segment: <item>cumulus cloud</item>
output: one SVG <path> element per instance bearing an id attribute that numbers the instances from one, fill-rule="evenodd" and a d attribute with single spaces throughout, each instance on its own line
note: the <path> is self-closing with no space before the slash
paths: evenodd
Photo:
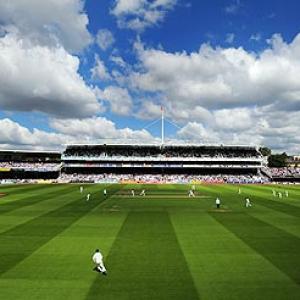
<path id="1" fill-rule="evenodd" d="M 156 0 L 152 1 L 148 0 L 115 0 L 115 2 L 111 12 L 117 19 L 118 25 L 121 28 L 127 28 L 138 31 L 142 31 L 146 28 L 156 25 L 164 19 L 166 14 L 169 10 L 173 9 L 176 4 L 177 0 Z"/>
<path id="2" fill-rule="evenodd" d="M 58 116 L 75 116 L 82 117 L 89 116 L 102 110 L 93 91 L 84 81 L 82 77 L 78 74 L 79 62 L 78 57 L 70 55 L 64 48 L 60 47 L 50 48 L 45 46 L 35 45 L 26 40 L 20 39 L 13 34 L 6 34 L 0 41 L 0 107 L 5 110 L 22 111 L 38 111 Z"/>
<path id="3" fill-rule="evenodd" d="M 170 118 L 182 124 L 186 122 L 195 122 L 204 126 L 201 130 L 212 130 L 218 132 L 219 142 L 248 142 L 253 141 L 269 145 L 276 146 L 268 137 L 273 128 L 279 137 L 287 136 L 284 140 L 287 149 L 299 149 L 295 145 L 295 128 L 300 129 L 300 125 L 294 117 L 287 129 L 286 124 L 280 124 L 276 113 L 281 112 L 280 118 L 285 119 L 284 115 L 289 115 L 300 111 L 300 79 L 298 75 L 300 71 L 300 34 L 290 43 L 285 42 L 280 35 L 276 34 L 268 40 L 269 46 L 259 54 L 249 52 L 242 48 L 230 48 L 215 47 L 205 44 L 200 47 L 199 51 L 190 53 L 184 52 L 173 53 L 158 49 L 147 49 L 140 43 L 135 47 L 140 61 L 140 71 L 131 73 L 130 79 L 133 87 L 147 93 L 163 95 L 162 103 L 167 109 Z M 148 107 L 151 115 L 156 104 L 147 103 L 147 108 L 142 107 L 139 116 L 145 118 Z"/>
<path id="4" fill-rule="evenodd" d="M 102 90 L 98 89 L 97 92 L 98 97 L 102 100 L 109 102 L 110 106 L 112 112 L 116 114 L 125 116 L 129 115 L 132 111 L 133 105 L 133 101 L 127 89 L 115 86 L 109 86 Z"/>
<path id="5" fill-rule="evenodd" d="M 103 29 L 99 30 L 96 37 L 96 41 L 99 47 L 104 51 L 108 49 L 108 48 L 112 46 L 115 41 L 114 37 L 112 33 L 112 32 L 107 29 Z"/>
<path id="6" fill-rule="evenodd" d="M 31 130 L 7 118 L 0 119 L 0 128 L 6 128 L 0 131 L 0 144 L 2 149 L 13 149 L 46 150 L 63 150 L 65 146 L 63 145 L 70 143 L 102 143 L 106 142 L 115 143 L 128 143 L 129 140 L 133 142 L 155 142 L 156 140 L 149 132 L 144 129 L 142 130 L 135 130 L 128 128 L 117 128 L 113 122 L 101 117 L 92 117 L 94 118 L 76 119 L 50 119 L 50 125 L 56 132 L 48 132 L 41 130 L 35 128 Z"/>
<path id="7" fill-rule="evenodd" d="M 278 34 L 269 39 L 270 47 L 258 55 L 247 51 L 242 48 L 214 48 L 206 44 L 202 45 L 198 52 L 186 53 L 172 53 L 161 50 L 151 49 L 139 49 L 139 56 L 142 67 L 141 72 L 131 74 L 132 84 L 139 89 L 151 92 L 163 92 L 171 103 L 179 103 L 187 108 L 197 105 L 210 109 L 237 107 L 256 105 L 262 106 L 281 102 L 290 103 L 299 102 L 300 80 L 298 75 L 300 68 L 299 54 L 300 50 L 300 34 L 289 44 L 285 43 Z"/>
<path id="8" fill-rule="evenodd" d="M 61 134 L 47 132 L 37 129 L 29 130 L 29 129 L 7 118 L 5 118 L 0 120 L 0 128 L 6 128 L 0 131 L 0 140 L 1 148 L 14 149 L 60 149 L 65 142 L 72 141 L 72 137 Z"/>
<path id="9" fill-rule="evenodd" d="M 67 0 L 69 1 L 53 0 L 42 1 L 38 0 L 19 0 L 17 1 L 0 1 L 0 24 L 10 32 L 12 31 L 19 34 L 20 37 L 28 39 L 33 43 L 41 45 L 52 46 L 61 45 L 69 51 L 74 52 L 78 52 L 88 45 L 91 41 L 91 37 L 87 29 L 88 21 L 87 15 L 83 10 L 83 0 Z"/>
<path id="10" fill-rule="evenodd" d="M 139 130 L 135 130 L 128 128 L 124 128 L 118 129 L 113 122 L 102 117 L 92 117 L 94 118 L 80 119 L 71 119 L 67 120 L 61 119 L 53 119 L 50 123 L 51 127 L 55 129 L 59 132 L 68 136 L 72 136 L 78 140 L 82 140 L 82 137 L 87 137 L 89 141 L 103 143 L 104 141 L 117 142 L 128 142 L 128 140 L 134 140 L 137 142 L 149 142 L 155 140 L 151 134 L 145 129 Z"/>
<path id="11" fill-rule="evenodd" d="M 99 57 L 97 54 L 95 57 L 95 64 L 93 68 L 91 70 L 93 80 L 94 79 L 107 80 L 111 79 L 111 77 L 104 63 Z"/>

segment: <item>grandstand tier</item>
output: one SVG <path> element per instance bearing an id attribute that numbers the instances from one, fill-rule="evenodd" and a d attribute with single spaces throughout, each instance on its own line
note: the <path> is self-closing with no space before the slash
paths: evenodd
<path id="1" fill-rule="evenodd" d="M 300 181 L 300 167 L 274 168 L 267 168 L 266 163 L 266 158 L 262 156 L 258 149 L 252 146 L 196 145 L 148 145 L 102 144 L 100 145 L 67 145 L 63 152 L 51 151 L 24 151 L 10 150 L 0 151 L 0 182 L 4 183 L 11 179 L 15 182 L 30 182 L 30 180 L 47 179 L 60 182 L 122 182 L 127 180 L 141 182 L 186 182 L 197 181 L 243 183 L 262 183 L 272 181 L 280 181 L 295 182 Z"/>

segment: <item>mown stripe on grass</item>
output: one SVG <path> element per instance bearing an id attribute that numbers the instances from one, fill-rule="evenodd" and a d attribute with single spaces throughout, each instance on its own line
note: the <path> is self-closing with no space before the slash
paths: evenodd
<path id="1" fill-rule="evenodd" d="M 150 211 L 146 212 L 130 212 L 122 226 L 109 253 L 106 263 L 109 272 L 107 277 L 98 274 L 88 293 L 86 299 L 129 299 L 133 300 L 148 299 L 161 299 L 165 300 L 172 299 L 199 299 L 194 283 L 167 212 L 165 211 Z"/>
<path id="2" fill-rule="evenodd" d="M 254 196 L 253 197 L 254 201 L 263 206 L 269 208 L 273 210 L 287 214 L 294 217 L 300 217 L 300 207 L 295 206 L 290 204 L 277 201 L 276 200 L 266 199 L 262 197 L 256 195 Z"/>
<path id="3" fill-rule="evenodd" d="M 216 212 L 209 213 L 221 224 L 226 228 L 233 233 L 245 243 L 269 261 L 275 266 L 288 276 L 300 286 L 300 239 L 293 235 L 285 231 L 275 227 L 254 217 L 244 213 L 232 213 L 224 214 Z"/>
<path id="4" fill-rule="evenodd" d="M 24 192 L 28 193 L 29 192 L 33 192 L 41 190 L 46 188 L 50 186 L 49 184 L 24 184 L 24 185 L 17 186 L 19 185 L 14 185 L 10 188 L 2 187 L 0 185 L 0 191 L 7 194 L 8 196 L 12 196 L 24 193 Z"/>
<path id="5" fill-rule="evenodd" d="M 0 207 L 0 214 L 7 213 L 11 211 L 35 204 L 41 201 L 48 200 L 52 198 L 57 197 L 58 193 L 64 193 L 68 191 L 69 190 L 74 190 L 74 188 L 69 185 L 68 186 L 64 185 L 60 186 L 48 186 L 48 188 L 41 191 L 35 195 L 31 195 L 20 199 L 15 201 L 3 203 Z M 24 194 L 25 196 L 27 192 L 25 189 Z"/>
<path id="6" fill-rule="evenodd" d="M 76 195 L 74 189 L 70 190 L 74 193 L 69 192 L 64 195 L 66 197 L 74 196 L 74 200 L 72 202 L 65 205 L 22 224 L 0 234 L 0 276 L 29 256 L 35 251 L 49 241 L 66 229 L 109 197 L 105 198 L 102 194 L 97 195 L 97 200 L 93 199 L 88 202 L 86 202 L 76 188 Z M 117 188 L 114 192 L 118 190 Z"/>

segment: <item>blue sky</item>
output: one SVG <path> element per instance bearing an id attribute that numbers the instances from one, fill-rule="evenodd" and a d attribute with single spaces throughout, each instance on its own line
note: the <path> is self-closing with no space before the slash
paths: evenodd
<path id="1" fill-rule="evenodd" d="M 286 151 L 292 154 L 300 153 L 300 76 L 300 36 L 299 1 L 265 0 L 260 1 L 232 0 L 197 1 L 169 0 L 114 0 L 100 1 L 92 0 L 48 1 L 44 4 L 37 0 L 11 1 L 10 5 L 0 2 L 0 148 L 15 148 L 60 149 L 63 143 L 142 142 L 159 142 L 160 127 L 158 122 L 155 126 L 146 126 L 160 117 L 160 106 L 164 106 L 167 119 L 179 126 L 165 125 L 168 142 L 183 142 L 266 145 L 279 152 Z"/>

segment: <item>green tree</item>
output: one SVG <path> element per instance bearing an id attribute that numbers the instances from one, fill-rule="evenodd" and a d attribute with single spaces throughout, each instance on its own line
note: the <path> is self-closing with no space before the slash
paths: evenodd
<path id="1" fill-rule="evenodd" d="M 288 156 L 285 152 L 281 154 L 273 154 L 268 157 L 268 163 L 269 167 L 285 167 L 287 166 L 287 162 Z"/>
<path id="2" fill-rule="evenodd" d="M 272 153 L 271 149 L 267 147 L 261 147 L 259 150 L 263 156 L 268 156 L 269 157 Z"/>

